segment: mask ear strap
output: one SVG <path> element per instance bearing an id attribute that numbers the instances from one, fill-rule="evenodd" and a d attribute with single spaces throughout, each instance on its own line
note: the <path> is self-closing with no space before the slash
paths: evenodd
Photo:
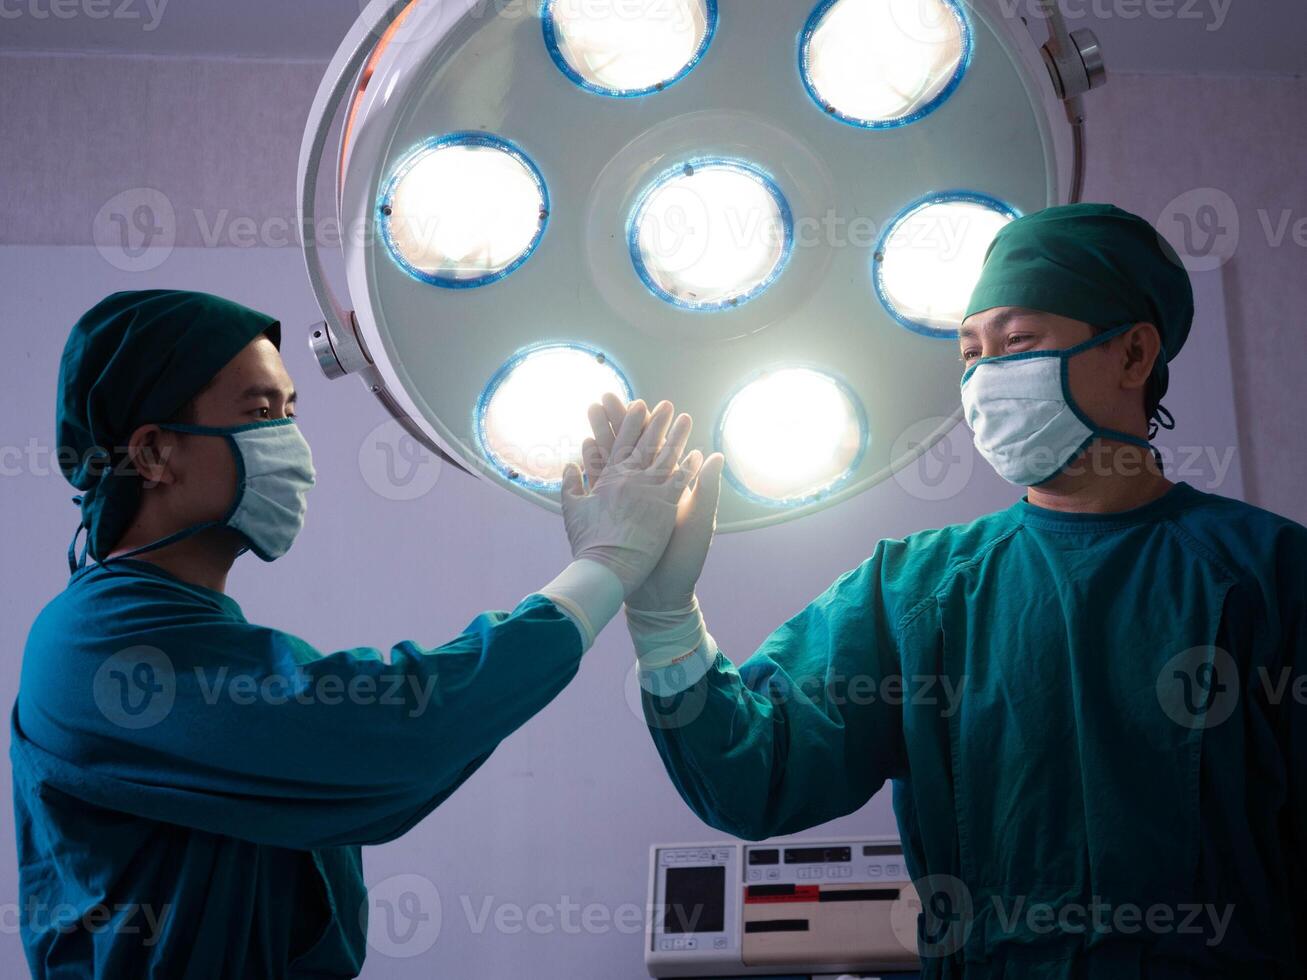
<path id="1" fill-rule="evenodd" d="M 1155 439 L 1160 429 L 1164 429 L 1169 431 L 1174 430 L 1176 424 L 1172 413 L 1159 402 L 1154 412 L 1153 418 L 1149 420 L 1149 439 Z M 1154 446 L 1152 451 L 1159 470 L 1164 473 L 1164 462 L 1161 452 Z"/>
<path id="2" fill-rule="evenodd" d="M 1071 357 L 1081 352 L 1101 345 L 1125 333 L 1133 327 L 1134 323 L 1124 323 L 1108 330 L 1081 343 L 1058 353 L 1064 357 Z"/>
<path id="3" fill-rule="evenodd" d="M 83 518 L 79 523 L 70 542 L 67 555 L 70 576 L 76 573 L 80 568 L 84 567 L 89 547 L 89 530 Z M 84 528 L 88 531 L 87 539 L 83 546 L 80 558 L 76 555 L 77 540 Z M 80 496 L 71 497 L 72 502 L 80 507 L 84 498 Z"/>
<path id="4" fill-rule="evenodd" d="M 214 521 L 208 521 L 177 531 L 158 540 L 147 544 L 126 553 L 107 558 L 98 563 L 102 565 L 114 560 L 129 558 L 173 544 L 190 537 L 208 528 L 220 526 L 220 522 Z"/>
<path id="5" fill-rule="evenodd" d="M 1153 418 L 1150 421 L 1150 438 L 1155 437 L 1160 429 L 1164 429 L 1168 431 L 1174 430 L 1176 424 L 1173 415 L 1160 402 L 1155 409 Z"/>

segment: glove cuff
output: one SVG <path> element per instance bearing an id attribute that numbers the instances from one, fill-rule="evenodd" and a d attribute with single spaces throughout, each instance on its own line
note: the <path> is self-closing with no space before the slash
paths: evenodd
<path id="1" fill-rule="evenodd" d="M 696 598 L 692 598 L 690 605 L 679 610 L 655 612 L 626 608 L 626 620 L 639 662 L 641 687 L 653 694 L 665 697 L 687 689 L 699 681 L 715 662 L 718 650 L 715 642 L 707 630 Z"/>
<path id="2" fill-rule="evenodd" d="M 603 564 L 587 559 L 578 559 L 570 564 L 561 574 L 537 593 L 549 599 L 576 624 L 583 643 L 583 652 L 591 647 L 599 634 L 618 613 L 624 598 L 624 587 L 618 576 Z"/>

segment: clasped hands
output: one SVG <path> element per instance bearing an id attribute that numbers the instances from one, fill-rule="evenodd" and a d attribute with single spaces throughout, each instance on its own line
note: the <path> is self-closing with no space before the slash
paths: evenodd
<path id="1" fill-rule="evenodd" d="M 698 449 L 684 455 L 693 424 L 689 414 L 676 415 L 671 402 L 660 402 L 651 412 L 642 400 L 626 405 L 616 395 L 607 395 L 588 412 L 593 435 L 582 444 L 582 465 L 569 464 L 563 475 L 562 500 L 564 521 L 575 558 L 592 560 L 611 570 L 622 583 L 629 618 L 635 615 L 676 617 L 695 608 L 694 589 L 705 563 L 715 528 L 724 459 L 719 452 L 706 458 Z"/>

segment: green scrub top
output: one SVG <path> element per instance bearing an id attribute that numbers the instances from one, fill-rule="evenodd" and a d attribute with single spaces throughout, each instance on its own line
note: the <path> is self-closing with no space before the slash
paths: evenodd
<path id="1" fill-rule="evenodd" d="M 1302 978 L 1307 966 L 1307 528 L 1182 483 L 1149 505 L 1116 515 L 1067 514 L 1019 503 L 976 522 L 879 542 L 870 558 L 783 626 L 738 670 L 722 655 L 694 685 L 670 699 L 645 695 L 645 711 L 659 753 L 684 800 L 711 826 L 748 840 L 795 832 L 853 812 L 890 779 L 908 866 L 924 901 L 917 931 L 925 978 L 1040 980 L 1223 977 Z"/>
<path id="2" fill-rule="evenodd" d="M 22 908 L 21 932 L 31 971 L 36 978 L 137 977 L 183 978 L 356 977 L 366 948 L 366 897 L 359 847 L 400 837 L 442 802 L 484 762 L 499 743 L 555 697 L 576 673 L 583 650 L 578 628 L 548 598 L 531 595 L 512 612 L 479 615 L 459 638 L 434 649 L 403 641 L 387 652 L 362 647 L 325 654 L 292 635 L 248 622 L 230 596 L 184 582 L 149 562 L 125 559 L 84 568 L 38 615 L 24 651 L 20 692 L 12 716 L 12 755 Z"/>

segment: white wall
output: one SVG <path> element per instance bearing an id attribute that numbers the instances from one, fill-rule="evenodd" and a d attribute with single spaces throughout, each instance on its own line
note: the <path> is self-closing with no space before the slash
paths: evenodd
<path id="1" fill-rule="evenodd" d="M 1163 231 L 1183 247 L 1168 205 L 1187 194 L 1179 209 L 1196 218 L 1205 206 L 1214 207 L 1222 232 L 1214 245 L 1232 257 L 1226 267 L 1232 362 L 1249 500 L 1307 524 L 1307 438 L 1304 434 L 1300 392 L 1307 373 L 1307 79 L 1140 75 L 1113 77 L 1105 88 L 1091 95 L 1089 199 L 1107 200 L 1160 222 Z M 1171 375 L 1184 375 L 1196 344 L 1178 356 Z"/>

